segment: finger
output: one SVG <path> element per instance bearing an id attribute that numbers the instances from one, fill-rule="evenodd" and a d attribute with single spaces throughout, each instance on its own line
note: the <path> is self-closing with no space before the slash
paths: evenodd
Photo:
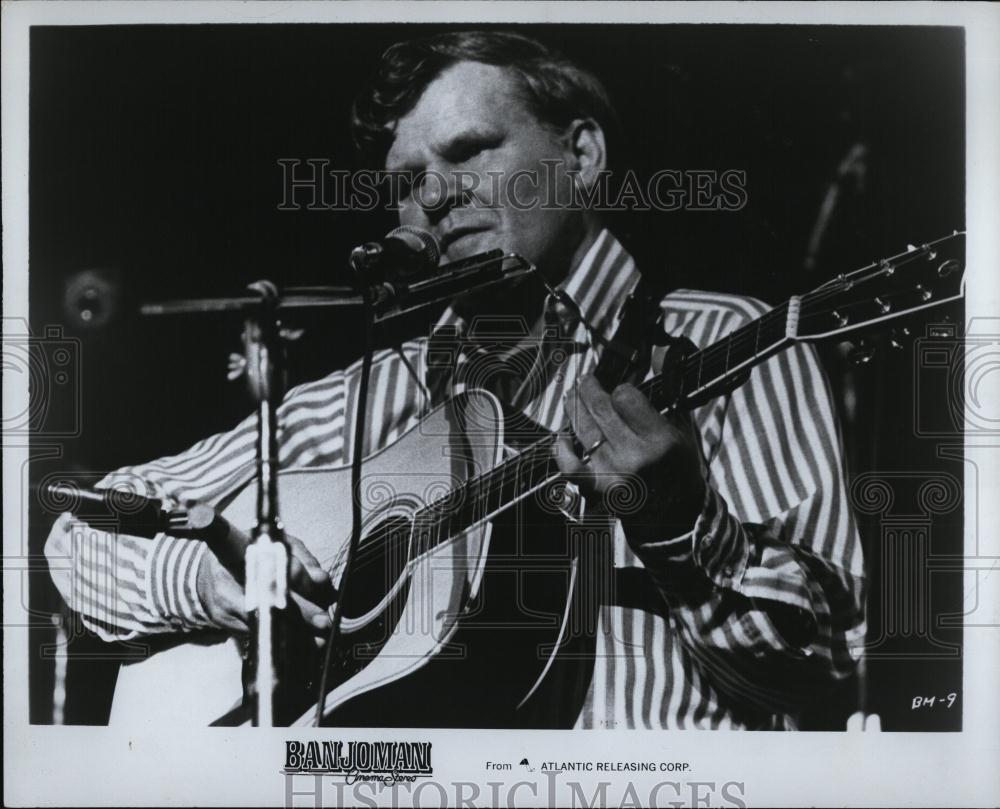
<path id="1" fill-rule="evenodd" d="M 321 564 L 302 541 L 293 535 L 286 534 L 285 538 L 293 555 L 300 561 L 310 576 L 318 582 L 325 578 L 326 574 Z"/>
<path id="2" fill-rule="evenodd" d="M 215 591 L 218 609 L 213 610 L 213 620 L 222 625 L 224 629 L 234 633 L 245 633 L 249 631 L 246 607 L 246 597 L 242 587 L 220 565 L 220 574 L 216 580 Z"/>
<path id="3" fill-rule="evenodd" d="M 591 373 L 582 378 L 579 384 L 580 398 L 584 406 L 596 424 L 601 435 L 605 436 L 612 447 L 626 445 L 634 441 L 636 436 L 615 409 L 611 397 Z"/>
<path id="4" fill-rule="evenodd" d="M 565 395 L 565 408 L 573 435 L 580 446 L 577 450 L 581 452 L 603 436 L 599 426 L 587 407 L 583 403 L 578 386 L 573 386 Z"/>
<path id="5" fill-rule="evenodd" d="M 293 555 L 290 560 L 289 573 L 289 579 L 292 590 L 313 602 L 325 606 L 330 606 L 337 599 L 337 592 L 328 575 L 322 573 L 323 579 L 319 581 L 310 573 L 305 565 Z"/>
<path id="6" fill-rule="evenodd" d="M 553 453 L 558 467 L 563 474 L 573 480 L 580 482 L 586 482 L 592 476 L 588 465 L 584 464 L 574 450 L 572 439 L 568 434 L 563 433 L 558 436 L 554 444 Z"/>
<path id="7" fill-rule="evenodd" d="M 292 589 L 314 603 L 328 608 L 337 598 L 337 591 L 328 574 L 300 540 L 289 535 L 287 539 L 291 553 L 289 571 L 289 576 Z"/>
<path id="8" fill-rule="evenodd" d="M 232 634 L 248 634 L 249 628 L 246 618 L 236 614 L 226 614 L 214 619 L 220 624 L 222 629 Z"/>
<path id="9" fill-rule="evenodd" d="M 293 592 L 292 596 L 300 611 L 303 619 L 313 632 L 318 635 L 324 635 L 328 633 L 332 626 L 332 621 L 327 610 Z"/>
<path id="10" fill-rule="evenodd" d="M 663 430 L 666 420 L 644 395 L 634 386 L 630 384 L 622 384 L 615 388 L 610 397 L 612 405 L 618 415 L 633 433 L 638 436 L 643 436 Z"/>

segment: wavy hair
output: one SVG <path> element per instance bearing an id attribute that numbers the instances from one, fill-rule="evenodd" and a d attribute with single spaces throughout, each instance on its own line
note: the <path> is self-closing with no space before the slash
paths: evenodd
<path id="1" fill-rule="evenodd" d="M 561 130 L 577 118 L 593 118 L 602 128 L 610 146 L 618 138 L 621 126 L 604 86 L 594 75 L 536 40 L 511 32 L 479 31 L 460 31 L 443 33 L 393 44 L 383 53 L 378 70 L 356 98 L 352 110 L 352 133 L 355 145 L 366 160 L 383 165 L 394 136 L 394 123 L 414 108 L 428 85 L 450 66 L 465 61 L 472 61 L 509 69 L 516 78 L 528 107 L 542 124 Z"/>

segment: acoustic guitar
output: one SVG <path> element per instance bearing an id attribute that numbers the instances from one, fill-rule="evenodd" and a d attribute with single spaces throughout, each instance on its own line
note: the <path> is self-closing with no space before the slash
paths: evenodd
<path id="1" fill-rule="evenodd" d="M 579 672 L 592 653 L 597 614 L 608 564 L 593 533 L 608 522 L 583 519 L 567 524 L 564 512 L 566 490 L 552 456 L 553 434 L 516 428 L 522 447 L 505 458 L 504 445 L 511 442 L 510 423 L 494 395 L 473 389 L 445 402 L 395 442 L 365 460 L 362 486 L 363 534 L 352 569 L 348 600 L 342 606 L 347 662 L 330 673 L 323 723 L 351 726 L 559 727 L 573 723 L 590 681 Z M 845 341 L 925 314 L 964 295 L 964 231 L 955 233 L 837 277 L 809 293 L 792 298 L 706 348 L 669 353 L 663 371 L 639 387 L 661 412 L 693 408 L 743 383 L 754 366 L 798 342 Z M 150 656 L 120 668 L 111 723 L 210 724 L 243 700 L 243 656 L 237 639 L 207 633 L 150 639 Z M 351 528 L 350 467 L 290 469 L 280 474 L 281 513 L 286 532 L 297 537 L 339 578 Z M 317 699 L 318 656 L 303 649 L 301 699 L 290 724 L 311 724 Z M 256 491 L 252 484 L 236 494 L 221 513 L 232 525 L 252 526 Z M 855 359 L 866 362 L 869 350 L 864 342 L 855 348 Z"/>

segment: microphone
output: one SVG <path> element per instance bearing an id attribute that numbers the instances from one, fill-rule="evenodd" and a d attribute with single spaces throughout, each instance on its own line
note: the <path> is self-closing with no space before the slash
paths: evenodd
<path id="1" fill-rule="evenodd" d="M 439 242 L 432 234 L 422 229 L 406 225 L 395 228 L 381 239 L 358 246 L 351 252 L 351 264 L 358 276 L 359 282 L 367 285 L 408 279 L 423 272 L 436 270 L 441 254 Z"/>
<path id="2" fill-rule="evenodd" d="M 165 509 L 159 501 L 136 493 L 115 489 L 98 489 L 83 487 L 71 482 L 54 481 L 40 487 L 44 506 L 51 510 L 71 512 L 76 518 L 97 528 L 140 538 L 153 539 L 161 533 L 167 533 L 175 537 L 205 541 L 217 556 L 239 581 L 243 582 L 243 555 L 250 538 L 229 523 L 214 507 L 200 503 L 173 509 Z"/>
<path id="3" fill-rule="evenodd" d="M 119 531 L 134 536 L 153 538 L 159 533 L 182 527 L 186 522 L 186 514 L 182 511 L 166 511 L 159 501 L 131 492 L 115 489 L 93 489 L 79 486 L 73 482 L 49 482 L 41 488 L 43 506 L 52 511 L 69 511 L 85 522 L 89 520 L 112 525 Z"/>

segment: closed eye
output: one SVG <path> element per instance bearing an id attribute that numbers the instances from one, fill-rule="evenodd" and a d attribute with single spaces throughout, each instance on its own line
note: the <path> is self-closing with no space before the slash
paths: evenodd
<path id="1" fill-rule="evenodd" d="M 450 140 L 440 152 L 441 156 L 451 164 L 461 164 L 477 156 L 482 152 L 499 146 L 503 141 L 503 136 L 499 134 L 476 133 L 472 134 L 461 134 Z"/>

